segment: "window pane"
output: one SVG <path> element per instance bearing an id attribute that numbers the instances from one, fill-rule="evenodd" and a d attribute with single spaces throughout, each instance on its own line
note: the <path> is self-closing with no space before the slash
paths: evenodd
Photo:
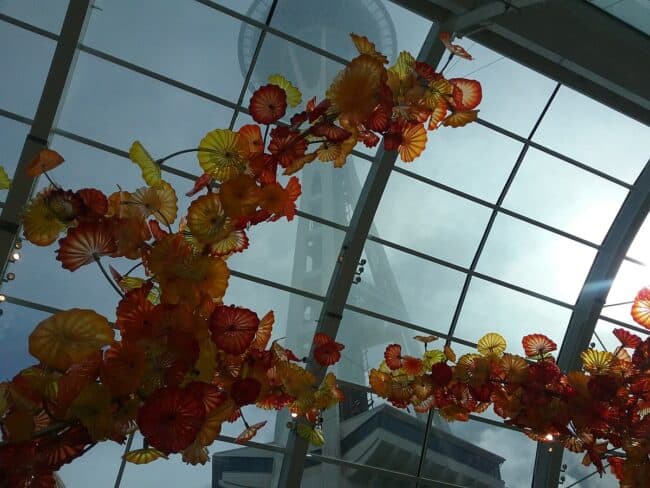
<path id="1" fill-rule="evenodd" d="M 65 16 L 69 0 L 3 0 L 0 4 L 0 13 L 5 14 L 57 34 L 60 32 Z"/>
<path id="2" fill-rule="evenodd" d="M 18 163 L 25 139 L 30 129 L 28 125 L 0 116 L 0 165 L 4 167 L 9 177 L 12 178 Z M 8 192 L 3 192 L 1 198 L 5 200 Z"/>
<path id="3" fill-rule="evenodd" d="M 306 357 L 309 353 L 316 325 L 322 306 L 322 302 L 313 300 L 294 294 L 237 277 L 231 275 L 228 289 L 224 298 L 224 303 L 246 307 L 256 312 L 260 318 L 269 311 L 273 310 L 275 321 L 270 341 L 282 338 L 282 345 L 293 350 L 298 357 Z"/>
<path id="4" fill-rule="evenodd" d="M 477 267 L 478 271 L 508 282 L 572 304 L 578 296 L 596 253 L 593 249 L 524 222 L 499 214 L 496 219 Z"/>
<path id="5" fill-rule="evenodd" d="M 422 155 L 411 164 L 402 166 L 403 168 L 488 201 L 495 202 L 498 198 L 523 145 L 519 142 L 478 124 L 470 124 L 461 131 L 445 128 L 435 132 L 429 132 L 427 146 Z"/>
<path id="6" fill-rule="evenodd" d="M 325 294 L 344 235 L 342 231 L 296 216 L 290 223 L 284 218 L 276 222 L 253 226 L 248 233 L 250 245 L 246 251 L 232 256 L 227 263 L 231 269 L 260 277 L 321 295 Z"/>
<path id="7" fill-rule="evenodd" d="M 597 176 L 589 173 L 540 151 L 530 148 L 504 201 L 504 207 L 598 244 L 601 243 L 627 194 L 626 189 Z"/>
<path id="8" fill-rule="evenodd" d="M 420 182 L 407 176 L 393 172 L 389 180 L 379 206 L 374 222 L 375 228 L 371 229 L 371 234 L 460 265 L 469 266 L 472 260 L 490 215 L 490 210 L 462 198 Z"/>
<path id="9" fill-rule="evenodd" d="M 0 90 L 0 107 L 4 109 L 30 118 L 34 116 L 49 69 L 55 46 L 55 42 L 49 39 L 0 21 L 0 45 L 4 47 L 0 52 L 0 66 L 2 66 L 2 90 Z"/>
<path id="10" fill-rule="evenodd" d="M 213 473 L 212 486 L 219 487 L 243 487 L 270 488 L 278 486 L 278 479 L 284 454 L 249 447 L 245 447 L 234 444 L 216 443 L 220 445 L 215 448 L 216 452 L 212 459 L 212 467 Z M 204 484 L 201 488 L 211 486 L 208 484 Z"/>
<path id="11" fill-rule="evenodd" d="M 422 43 L 428 32 L 431 22 L 388 1 L 366 0 L 351 2 L 343 0 L 336 0 L 325 3 L 317 0 L 280 0 L 270 25 L 276 28 L 344 58 L 350 59 L 358 54 L 349 37 L 350 32 L 366 36 L 375 43 L 378 50 L 388 56 L 392 63 L 400 50 L 407 50 L 416 56 Z"/>
<path id="12" fill-rule="evenodd" d="M 80 52 L 60 117 L 58 127 L 102 142 L 127 151 L 132 142 L 137 139 L 146 146 L 155 158 L 178 150 L 196 147 L 204 134 L 216 127 L 227 127 L 232 113 L 229 109 L 86 54 Z M 189 154 L 169 162 L 173 166 L 199 174 L 199 169 L 196 154 Z"/>
<path id="13" fill-rule="evenodd" d="M 423 476 L 430 479 L 450 482 L 463 486 L 474 486 L 478 481 L 484 486 L 509 486 L 531 486 L 537 444 L 521 433 L 508 429 L 470 420 L 469 422 L 455 422 L 447 423 L 440 421 L 432 425 L 429 441 L 429 447 L 423 469 Z"/>
<path id="14" fill-rule="evenodd" d="M 563 86 L 543 120 L 535 136 L 535 141 L 540 143 L 578 160 L 590 166 L 631 183 L 635 180 L 650 156 L 647 142 L 650 138 L 650 128 L 611 109 L 577 92 Z"/>
<path id="15" fill-rule="evenodd" d="M 174 0 L 163 2 L 152 0 L 134 2 L 127 0 L 113 0 L 103 5 L 101 11 L 94 9 L 84 38 L 84 44 L 93 47 L 223 98 L 236 102 L 242 87 L 244 75 L 239 67 L 237 44 L 242 25 L 240 21 L 197 2 Z M 254 43 L 259 36 L 259 30 L 250 27 L 254 32 Z"/>
<path id="16" fill-rule="evenodd" d="M 38 362 L 38 360 L 31 356 L 28 351 L 28 339 L 30 334 L 41 321 L 47 318 L 49 314 L 29 308 L 20 306 L 4 301 L 0 306 L 0 356 L 2 360 L 0 364 L 0 382 L 10 380 L 21 370 Z M 3 293 L 9 294 L 3 286 Z"/>
<path id="17" fill-rule="evenodd" d="M 555 86 L 554 81 L 466 38 L 458 42 L 472 54 L 475 60 L 469 61 L 458 58 L 453 59 L 444 73 L 447 78 L 468 78 L 477 80 L 482 84 L 483 99 L 479 106 L 481 118 L 523 136 L 528 136 Z M 442 58 L 441 65 L 447 62 L 447 54 Z"/>
<path id="18" fill-rule="evenodd" d="M 338 378 L 342 380 L 361 385 L 367 385 L 369 371 L 373 368 L 377 368 L 384 359 L 384 352 L 387 345 L 394 343 L 402 345 L 402 353 L 408 355 L 421 356 L 423 352 L 423 345 L 413 339 L 413 336 L 421 333 L 411 329 L 378 319 L 350 310 L 345 310 L 336 339 L 339 342 L 344 344 L 345 348 L 342 352 L 342 360 L 333 368 Z"/>
<path id="19" fill-rule="evenodd" d="M 521 341 L 523 336 L 532 333 L 540 333 L 549 336 L 560 348 L 571 313 L 570 310 L 489 282 L 478 278 L 472 278 L 454 335 L 459 338 L 475 342 L 488 332 L 496 332 L 505 337 L 507 345 L 507 352 L 523 355 Z"/>
<path id="20" fill-rule="evenodd" d="M 364 256 L 366 260 L 360 282 L 352 287 L 347 303 L 378 313 L 440 331 L 447 331 L 464 281 L 464 274 L 459 272 L 412 256 L 368 240 L 365 245 Z"/>
<path id="21" fill-rule="evenodd" d="M 564 449 L 562 463 L 567 465 L 567 469 L 560 475 L 565 477 L 564 483 L 560 486 L 574 486 L 577 488 L 618 488 L 620 485 L 616 478 L 611 472 L 609 468 L 606 468 L 606 473 L 601 477 L 596 471 L 596 467 L 592 464 L 586 467 L 582 463 L 585 453 L 574 453 L 566 449 Z"/>

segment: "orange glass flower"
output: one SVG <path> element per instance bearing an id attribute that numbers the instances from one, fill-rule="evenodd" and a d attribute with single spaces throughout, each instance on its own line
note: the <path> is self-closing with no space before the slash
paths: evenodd
<path id="1" fill-rule="evenodd" d="M 331 102 L 331 109 L 335 112 L 346 116 L 351 123 L 363 123 L 372 113 L 379 102 L 381 84 L 386 78 L 386 72 L 381 61 L 367 53 L 354 58 L 351 62 L 336 78 L 327 91 L 327 97 Z"/>

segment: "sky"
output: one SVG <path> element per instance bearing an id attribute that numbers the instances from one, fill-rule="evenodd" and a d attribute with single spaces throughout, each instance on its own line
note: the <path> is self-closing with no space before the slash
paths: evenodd
<path id="1" fill-rule="evenodd" d="M 367 242 L 364 255 L 371 256 L 360 285 L 352 290 L 348 303 L 363 307 L 369 291 L 386 299 L 372 302 L 372 311 L 446 334 L 466 276 L 453 266 L 468 269 L 503 187 L 524 144 L 478 124 L 459 129 L 442 129 L 429 135 L 427 149 L 415 163 L 399 165 L 404 170 L 471 195 L 475 202 L 397 172 L 391 174 L 370 234 L 443 261 L 439 265 L 375 242 Z M 82 43 L 230 102 L 237 102 L 259 30 L 190 0 L 96 0 Z M 498 214 L 476 268 L 483 277 L 472 278 L 456 328 L 457 338 L 476 342 L 485 332 L 501 331 L 513 352 L 521 352 L 520 336 L 533 331 L 544 333 L 560 344 L 572 311 L 567 308 L 512 290 L 484 278 L 496 278 L 568 304 L 574 304 L 596 253 L 595 249 L 504 214 Z M 56 127 L 123 151 L 137 138 L 157 157 L 179 149 L 194 147 L 207 131 L 230 124 L 232 109 L 82 52 L 78 56 Z M 623 187 L 531 147 L 502 204 L 508 209 L 599 245 L 628 192 Z M 631 184 L 649 157 L 650 129 L 563 86 L 534 136 L 534 141 Z M 355 0 L 338 8 L 317 0 L 280 0 L 271 26 L 347 59 L 354 54 L 346 35 L 348 30 L 367 35 L 392 57 L 404 49 L 416 54 L 431 24 L 387 1 Z M 250 249 L 228 262 L 232 269 L 324 297 L 344 232 L 298 217 L 253 229 Z M 484 88 L 480 116 L 520 137 L 527 137 L 556 82 L 467 39 L 461 42 L 477 59 L 452 61 L 446 76 L 478 78 Z M 116 301 L 112 290 L 93 267 L 82 268 L 72 276 L 54 260 L 54 246 L 39 248 L 24 243 L 21 261 L 10 267 L 17 279 L 1 287 L 4 294 L 62 309 L 78 306 L 92 308 L 113 320 Z M 0 108 L 28 118 L 33 117 L 55 45 L 53 41 L 0 21 L 0 65 L 4 66 Z M 52 172 L 52 177 L 66 187 L 96 187 L 110 194 L 119 184 L 132 190 L 142 185 L 137 168 L 122 157 L 55 134 L 50 146 L 65 155 L 66 163 Z M 261 315 L 272 308 L 276 315 L 275 336 L 311 337 L 321 302 L 239 278 L 232 278 L 225 301 L 254 309 Z M 323 92 L 341 65 L 268 33 L 251 82 L 256 87 L 277 71 L 295 75 L 305 99 Z M 350 346 L 336 372 L 342 379 L 363 383 L 368 367 L 380 362 L 384 344 L 408 339 L 414 331 L 389 322 L 346 310 L 339 337 L 349 344 L 367 344 L 366 358 L 360 358 Z M 531 477 L 535 444 L 523 436 L 476 422 L 451 426 L 454 433 L 506 458 L 501 472 L 509 487 Z M 357 156 L 340 172 L 315 163 L 304 172 L 303 182 L 322 178 L 325 190 L 336 187 L 339 178 L 356 185 L 342 203 L 340 194 L 324 191 L 320 202 L 301 200 L 301 208 L 343 226 L 350 220 L 343 206 L 354 206 L 371 163 Z M 48 314 L 5 303 L 0 321 L 0 381 L 30 363 L 25 343 L 31 328 Z M 68 487 L 112 486 L 121 447 L 107 443 L 60 472 Z M 154 486 L 182 479 L 185 487 L 209 487 L 210 467 L 186 467 L 177 460 L 144 467 L 128 466 L 122 486 Z M 0 11 L 55 33 L 60 29 L 67 0 L 0 0 Z M 0 115 L 0 162 L 12 175 L 28 127 Z M 648 280 L 644 267 L 625 262 L 608 301 L 625 301 Z M 301 279 L 299 270 L 306 240 L 299 237 L 308 230 L 318 236 L 323 250 L 318 280 Z M 284 427 L 272 414 L 250 411 L 249 421 L 270 421 L 256 440 L 270 443 Z M 242 13 L 264 19 L 270 0 L 257 1 L 217 1 Z M 650 226 L 647 222 L 628 253 L 641 261 L 649 262 Z M 168 173 L 165 178 L 177 188 L 182 209 L 189 203 L 183 193 L 192 183 Z M 195 175 L 200 172 L 194 155 L 175 159 L 174 166 Z M 627 307 L 611 307 L 604 313 L 630 323 Z M 567 475 L 577 479 L 584 470 L 570 461 Z M 601 320 L 596 330 L 611 335 L 611 325 Z M 293 344 L 299 355 L 308 349 L 308 340 Z M 123 272 L 131 264 L 119 259 L 112 264 Z M 236 436 L 242 427 L 235 424 L 222 433 Z M 249 122 L 249 116 L 239 114 L 234 128 Z M 212 452 L 233 448 L 219 443 Z"/>

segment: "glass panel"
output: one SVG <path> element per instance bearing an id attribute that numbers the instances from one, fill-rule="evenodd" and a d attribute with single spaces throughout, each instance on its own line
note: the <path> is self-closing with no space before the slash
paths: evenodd
<path id="1" fill-rule="evenodd" d="M 250 246 L 245 252 L 234 255 L 229 259 L 229 267 L 234 270 L 254 275 L 321 295 L 325 295 L 344 235 L 341 231 L 297 216 L 291 223 L 285 219 L 272 223 L 262 224 L 251 228 L 249 232 Z"/>
<path id="2" fill-rule="evenodd" d="M 444 73 L 449 79 L 457 77 L 475 79 L 481 82 L 483 95 L 479 116 L 488 121 L 523 136 L 528 136 L 555 86 L 554 81 L 466 38 L 458 42 L 469 51 L 474 58 L 473 62 L 458 58 L 453 59 Z M 444 54 L 441 64 L 445 64 L 448 56 Z"/>
<path id="3" fill-rule="evenodd" d="M 28 353 L 28 337 L 37 325 L 50 315 L 41 311 L 16 305 L 6 301 L 0 304 L 0 356 L 2 360 L 0 364 L 0 381 L 10 380 L 21 370 L 39 362 Z M 7 293 L 3 287 L 3 293 Z"/>
<path id="4" fill-rule="evenodd" d="M 604 320 L 599 320 L 596 325 L 594 335 L 591 342 L 595 344 L 595 349 L 602 350 L 612 351 L 621 345 L 620 341 L 613 335 L 613 330 L 624 328 L 619 325 Z M 650 331 L 626 329 L 631 333 L 640 337 L 643 341 L 650 335 Z"/>
<path id="5" fill-rule="evenodd" d="M 388 56 L 392 63 L 399 51 L 408 50 L 416 57 L 419 49 L 431 26 L 431 22 L 390 2 L 382 0 L 366 0 L 351 2 L 344 0 L 336 0 L 325 3 L 317 0 L 280 0 L 271 22 L 271 26 L 344 58 L 350 59 L 358 54 L 349 37 L 350 32 L 366 36 L 375 43 L 378 50 Z"/>
<path id="6" fill-rule="evenodd" d="M 379 206 L 371 233 L 380 237 L 408 247 L 457 264 L 469 267 L 490 215 L 490 209 L 480 206 L 462 198 L 420 182 L 404 175 L 394 172 L 389 180 Z"/>
<path id="7" fill-rule="evenodd" d="M 564 482 L 561 486 L 569 486 L 579 488 L 618 488 L 620 485 L 616 478 L 607 467 L 606 472 L 601 478 L 594 465 L 585 466 L 581 463 L 585 453 L 574 453 L 565 449 L 563 455 L 562 463 L 567 467 L 565 471 L 560 474 L 560 481 L 564 476 Z M 607 462 L 603 465 L 608 466 Z"/>
<path id="8" fill-rule="evenodd" d="M 470 124 L 461 131 L 446 128 L 442 128 L 437 132 L 429 132 L 427 146 L 424 152 L 414 163 L 404 166 L 404 168 L 441 183 L 494 203 L 498 198 L 523 145 L 517 141 L 478 124 Z"/>
<path id="9" fill-rule="evenodd" d="M 489 282 L 478 278 L 472 278 L 454 335 L 459 338 L 475 342 L 488 332 L 497 332 L 506 338 L 507 352 L 523 355 L 523 351 L 521 343 L 522 336 L 533 333 L 540 333 L 549 336 L 560 348 L 571 313 L 570 310 Z"/>
<path id="10" fill-rule="evenodd" d="M 270 488 L 278 486 L 278 479 L 284 454 L 264 450 L 217 442 L 214 447 L 217 453 L 212 460 L 213 475 L 212 480 L 212 487 L 243 487 Z M 209 486 L 205 483 L 201 488 Z"/>
<path id="11" fill-rule="evenodd" d="M 505 199 L 504 207 L 596 243 L 601 243 L 627 194 L 627 190 L 602 178 L 589 173 L 540 151 L 530 148 Z"/>
<path id="12" fill-rule="evenodd" d="M 5 47 L 0 51 L 0 66 L 2 66 L 2 90 L 0 90 L 0 106 L 4 109 L 30 118 L 34 116 L 48 72 L 55 47 L 55 42 L 49 39 L 0 21 L 0 45 Z"/>
<path id="13" fill-rule="evenodd" d="M 630 183 L 634 181 L 649 158 L 647 141 L 650 137 L 650 128 L 607 107 L 577 92 L 563 86 L 543 120 L 535 136 L 536 141 L 599 170 L 610 174 Z"/>
<path id="14" fill-rule="evenodd" d="M 364 487 L 383 488 L 392 488 L 396 486 L 410 488 L 416 488 L 416 481 L 390 476 L 390 473 L 379 472 L 335 465 L 319 460 L 310 459 L 309 453 L 303 475 L 301 487 L 306 488 L 324 488 L 334 486 L 344 488 L 360 488 Z M 369 456 L 383 457 L 382 461 L 397 465 L 397 457 L 391 457 L 393 453 L 384 451 L 380 453 L 378 446 L 373 446 Z M 395 450 L 404 451 L 404 446 L 394 446 Z M 416 452 L 412 451 L 407 453 L 410 457 L 414 457 Z M 393 470 L 401 470 L 402 464 Z"/>
<path id="15" fill-rule="evenodd" d="M 226 99 L 236 102 L 245 78 L 240 69 L 231 69 L 241 65 L 237 55 L 242 52 L 232 48 L 237 45 L 239 36 L 244 29 L 240 21 L 199 3 L 174 0 L 161 3 L 155 0 L 134 2 L 127 0 L 114 0 L 105 4 L 101 10 L 93 10 L 84 39 L 84 44 L 98 49 Z M 253 30 L 256 44 L 260 31 L 247 25 L 248 30 Z"/>
<path id="16" fill-rule="evenodd" d="M 347 303 L 378 313 L 440 331 L 448 330 L 464 280 L 464 274 L 454 270 L 412 256 L 368 240 L 365 245 L 364 256 L 366 260 L 360 282 L 352 287 Z"/>
<path id="17" fill-rule="evenodd" d="M 276 36 L 270 34 L 266 36 L 256 63 L 248 90 L 243 102 L 244 106 L 248 106 L 250 98 L 255 89 L 268 83 L 268 75 L 279 73 L 283 75 L 301 90 L 303 103 L 294 109 L 288 107 L 285 119 L 287 121 L 292 114 L 304 109 L 304 104 L 313 97 L 322 100 L 331 81 L 343 67 L 340 63 L 331 60 Z M 255 42 L 246 40 L 253 35 L 245 30 L 253 27 L 244 27 L 242 35 L 246 41 L 242 44 L 240 43 L 241 58 L 245 71 L 249 68 L 255 47 Z M 312 23 L 308 25 L 316 25 Z"/>
<path id="18" fill-rule="evenodd" d="M 421 356 L 423 352 L 422 344 L 413 340 L 413 336 L 421 333 L 417 331 L 350 310 L 345 309 L 336 340 L 345 345 L 340 363 L 330 369 L 334 371 L 338 379 L 361 385 L 368 385 L 368 372 L 373 368 L 377 368 L 384 359 L 384 353 L 386 346 L 392 343 L 401 344 L 403 353 L 407 355 Z M 436 332 L 446 333 L 445 329 Z M 437 331 L 433 329 L 433 334 Z"/>
<path id="19" fill-rule="evenodd" d="M 196 147 L 205 133 L 217 127 L 227 127 L 230 120 L 231 110 L 159 82 L 80 52 L 60 117 L 58 127 L 102 142 L 127 151 L 132 142 L 138 139 L 148 148 L 154 157 L 160 157 L 178 150 Z M 198 174 L 200 170 L 194 153 L 174 159 L 170 164 Z"/>
<path id="20" fill-rule="evenodd" d="M 484 486 L 497 487 L 508 486 L 531 486 L 537 444 L 523 434 L 512 430 L 475 421 L 446 423 L 442 420 L 434 421 L 430 430 L 429 446 L 422 472 L 423 476 L 430 479 L 454 483 L 461 486 Z"/>
<path id="21" fill-rule="evenodd" d="M 3 166 L 10 178 L 12 178 L 18 163 L 25 140 L 25 138 L 31 128 L 28 125 L 0 116 L 0 165 Z M 2 200 L 6 199 L 7 192 L 2 193 Z"/>
<path id="22" fill-rule="evenodd" d="M 57 34 L 60 32 L 65 16 L 69 0 L 4 0 L 0 2 L 0 13 L 5 14 Z"/>
<path id="23" fill-rule="evenodd" d="M 609 293 L 607 297 L 605 306 L 602 311 L 602 315 L 636 325 L 631 316 L 631 304 L 625 303 L 633 300 L 639 290 L 646 286 L 650 285 L 648 278 L 648 272 L 647 268 L 628 261 L 623 261 L 613 282 Z M 623 303 L 620 305 L 614 305 L 614 304 Z"/>
<path id="24" fill-rule="evenodd" d="M 597 251 L 576 242 L 499 213 L 496 219 L 478 264 L 477 271 L 572 304 L 576 299 L 583 284 Z"/>

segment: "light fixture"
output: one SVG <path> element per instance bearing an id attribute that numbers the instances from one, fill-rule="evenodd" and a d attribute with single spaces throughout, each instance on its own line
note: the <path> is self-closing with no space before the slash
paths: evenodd
<path id="1" fill-rule="evenodd" d="M 15 273 L 11 272 L 8 272 L 5 277 L 6 280 L 8 281 L 12 281 L 14 280 L 16 276 Z"/>
<path id="2" fill-rule="evenodd" d="M 21 256 L 19 252 L 16 251 L 12 253 L 11 257 L 12 261 L 19 261 L 21 258 Z"/>
<path id="3" fill-rule="evenodd" d="M 0 294 L 0 302 L 4 302 L 6 300 L 6 296 L 2 294 Z"/>
<path id="4" fill-rule="evenodd" d="M 17 240 L 14 244 L 14 248 L 18 250 L 20 250 L 22 247 L 22 242 L 21 240 Z"/>
<path id="5" fill-rule="evenodd" d="M 292 412 L 291 415 L 292 418 L 297 418 L 298 414 L 296 412 Z"/>
<path id="6" fill-rule="evenodd" d="M 547 435 L 546 433 L 545 440 L 548 441 L 552 441 L 554 440 L 554 436 L 550 433 L 548 433 Z"/>

